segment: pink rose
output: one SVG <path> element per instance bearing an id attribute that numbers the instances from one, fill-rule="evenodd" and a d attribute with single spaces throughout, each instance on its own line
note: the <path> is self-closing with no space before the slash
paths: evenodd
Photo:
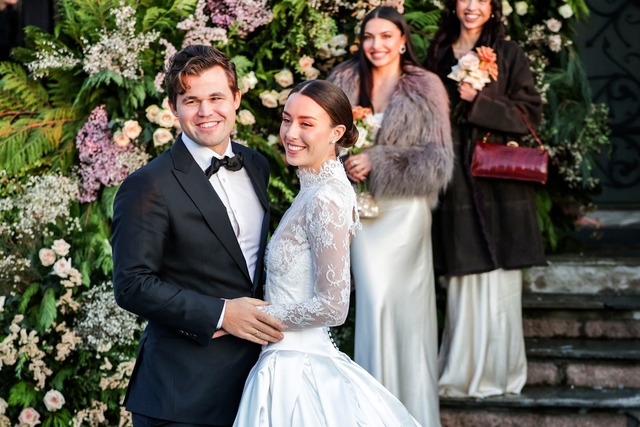
<path id="1" fill-rule="evenodd" d="M 287 69 L 283 69 L 274 75 L 275 80 L 280 86 L 284 88 L 288 87 L 292 85 L 294 81 L 294 79 L 293 75 L 291 71 Z"/>
<path id="2" fill-rule="evenodd" d="M 60 258 L 55 263 L 53 267 L 54 273 L 60 277 L 64 278 L 68 277 L 72 267 L 70 261 L 69 261 L 65 258 Z"/>
<path id="3" fill-rule="evenodd" d="M 51 248 L 58 256 L 65 256 L 69 253 L 70 245 L 71 244 L 67 243 L 64 239 L 57 239 L 56 241 L 55 239 Z"/>
<path id="4" fill-rule="evenodd" d="M 259 98 L 261 99 L 263 105 L 268 108 L 275 108 L 278 106 L 279 94 L 278 92 L 271 90 L 273 91 L 265 91 L 259 94 Z"/>
<path id="5" fill-rule="evenodd" d="M 125 147 L 129 145 L 130 141 L 130 139 L 121 131 L 116 131 L 113 135 L 113 142 L 119 147 Z"/>
<path id="6" fill-rule="evenodd" d="M 138 122 L 134 120 L 129 120 L 125 122 L 123 126 L 122 131 L 126 136 L 132 140 L 136 139 L 141 133 L 142 129 Z"/>
<path id="7" fill-rule="evenodd" d="M 172 141 L 174 137 L 170 130 L 165 128 L 157 128 L 153 134 L 153 138 L 154 146 L 157 147 L 164 145 Z"/>
<path id="8" fill-rule="evenodd" d="M 34 427 L 36 425 L 40 423 L 40 415 L 33 407 L 28 407 L 23 410 L 20 414 L 18 419 L 20 423 L 30 427 Z"/>
<path id="9" fill-rule="evenodd" d="M 292 90 L 293 89 L 285 89 L 279 93 L 279 103 L 280 105 L 284 105 L 286 102 Z"/>
<path id="10" fill-rule="evenodd" d="M 320 73 L 321 72 L 317 69 L 313 67 L 309 67 L 305 72 L 305 76 L 306 80 L 314 80 L 318 78 Z"/>
<path id="11" fill-rule="evenodd" d="M 315 61 L 314 58 L 310 57 L 311 56 L 304 55 L 298 61 L 301 71 L 304 72 L 308 69 L 311 68 Z"/>
<path id="12" fill-rule="evenodd" d="M 151 122 L 155 122 L 159 113 L 160 113 L 160 108 L 156 105 L 155 104 L 146 108 L 146 115 L 147 119 Z"/>
<path id="13" fill-rule="evenodd" d="M 42 248 L 39 252 L 39 258 L 42 265 L 46 267 L 53 265 L 56 259 L 56 257 L 55 253 L 52 249 L 46 248 Z"/>
<path id="14" fill-rule="evenodd" d="M 58 391 L 53 389 L 48 391 L 45 395 L 44 399 L 44 403 L 47 409 L 52 412 L 59 410 L 65 404 L 65 400 L 63 395 Z"/>

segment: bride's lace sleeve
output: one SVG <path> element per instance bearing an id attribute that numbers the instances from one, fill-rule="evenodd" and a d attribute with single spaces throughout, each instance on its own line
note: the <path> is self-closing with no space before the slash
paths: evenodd
<path id="1" fill-rule="evenodd" d="M 313 274 L 315 283 L 313 295 L 310 299 L 294 304 L 275 304 L 260 308 L 282 321 L 290 331 L 313 327 L 334 326 L 343 324 L 348 314 L 350 290 L 350 239 L 358 223 L 354 212 L 355 206 L 351 206 L 349 196 L 338 191 L 333 193 L 326 191 L 318 197 L 308 201 L 305 218 L 306 233 L 311 252 Z"/>

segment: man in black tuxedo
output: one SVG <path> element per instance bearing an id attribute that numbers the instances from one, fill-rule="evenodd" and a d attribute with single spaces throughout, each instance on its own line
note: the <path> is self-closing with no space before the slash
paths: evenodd
<path id="1" fill-rule="evenodd" d="M 121 186 L 115 199 L 113 225 L 114 288 L 117 304 L 149 321 L 141 338 L 136 365 L 127 391 L 126 408 L 133 413 L 134 426 L 225 426 L 233 423 L 246 377 L 257 359 L 261 344 L 282 340 L 282 323 L 255 308 L 265 304 L 261 299 L 264 279 L 263 260 L 269 216 L 266 188 L 269 174 L 268 162 L 261 154 L 229 140 L 241 98 L 234 66 L 227 56 L 210 46 L 188 46 L 173 56 L 165 81 L 170 107 L 179 120 L 183 132 L 170 149 L 128 177 Z"/>

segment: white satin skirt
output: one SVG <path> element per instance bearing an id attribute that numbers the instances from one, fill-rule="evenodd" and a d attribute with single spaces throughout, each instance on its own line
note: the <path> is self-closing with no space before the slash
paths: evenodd
<path id="1" fill-rule="evenodd" d="M 363 369 L 335 347 L 329 334 L 328 328 L 315 328 L 306 330 L 285 332 L 283 341 L 264 346 L 258 361 L 248 376 L 234 427 L 287 427 L 292 426 L 315 427 L 374 426 L 387 427 L 420 426 L 399 401 Z"/>
<path id="2" fill-rule="evenodd" d="M 522 284 L 522 274 L 520 270 L 512 270 L 506 271 L 501 269 L 486 273 L 449 278 L 447 285 L 447 307 L 443 337 L 439 358 L 440 373 L 439 384 L 439 392 L 441 396 L 462 397 L 485 397 L 507 394 L 519 394 L 526 383 L 527 373 L 527 365 L 523 335 L 521 302 Z"/>
<path id="3" fill-rule="evenodd" d="M 351 250 L 356 300 L 355 361 L 368 371 L 401 401 L 423 426 L 440 427 L 437 382 L 438 371 L 437 360 L 437 321 L 431 240 L 431 211 L 426 199 L 416 197 L 377 199 L 381 214 L 376 219 L 362 219 L 362 228 L 354 237 Z"/>

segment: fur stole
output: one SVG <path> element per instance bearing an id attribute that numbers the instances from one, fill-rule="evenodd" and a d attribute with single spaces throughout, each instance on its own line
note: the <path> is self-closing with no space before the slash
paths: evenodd
<path id="1" fill-rule="evenodd" d="M 444 189 L 452 176 L 454 155 L 452 143 L 448 95 L 439 77 L 435 74 L 416 66 L 405 66 L 401 77 L 389 101 L 383 120 L 382 125 L 377 134 L 375 146 L 367 150 L 372 163 L 372 170 L 369 176 L 370 189 L 375 196 L 403 197 L 408 196 L 427 196 L 432 207 L 436 205 L 438 193 Z M 357 105 L 359 94 L 359 75 L 357 62 L 352 60 L 341 64 L 332 72 L 328 79 L 343 89 L 353 105 Z"/>

